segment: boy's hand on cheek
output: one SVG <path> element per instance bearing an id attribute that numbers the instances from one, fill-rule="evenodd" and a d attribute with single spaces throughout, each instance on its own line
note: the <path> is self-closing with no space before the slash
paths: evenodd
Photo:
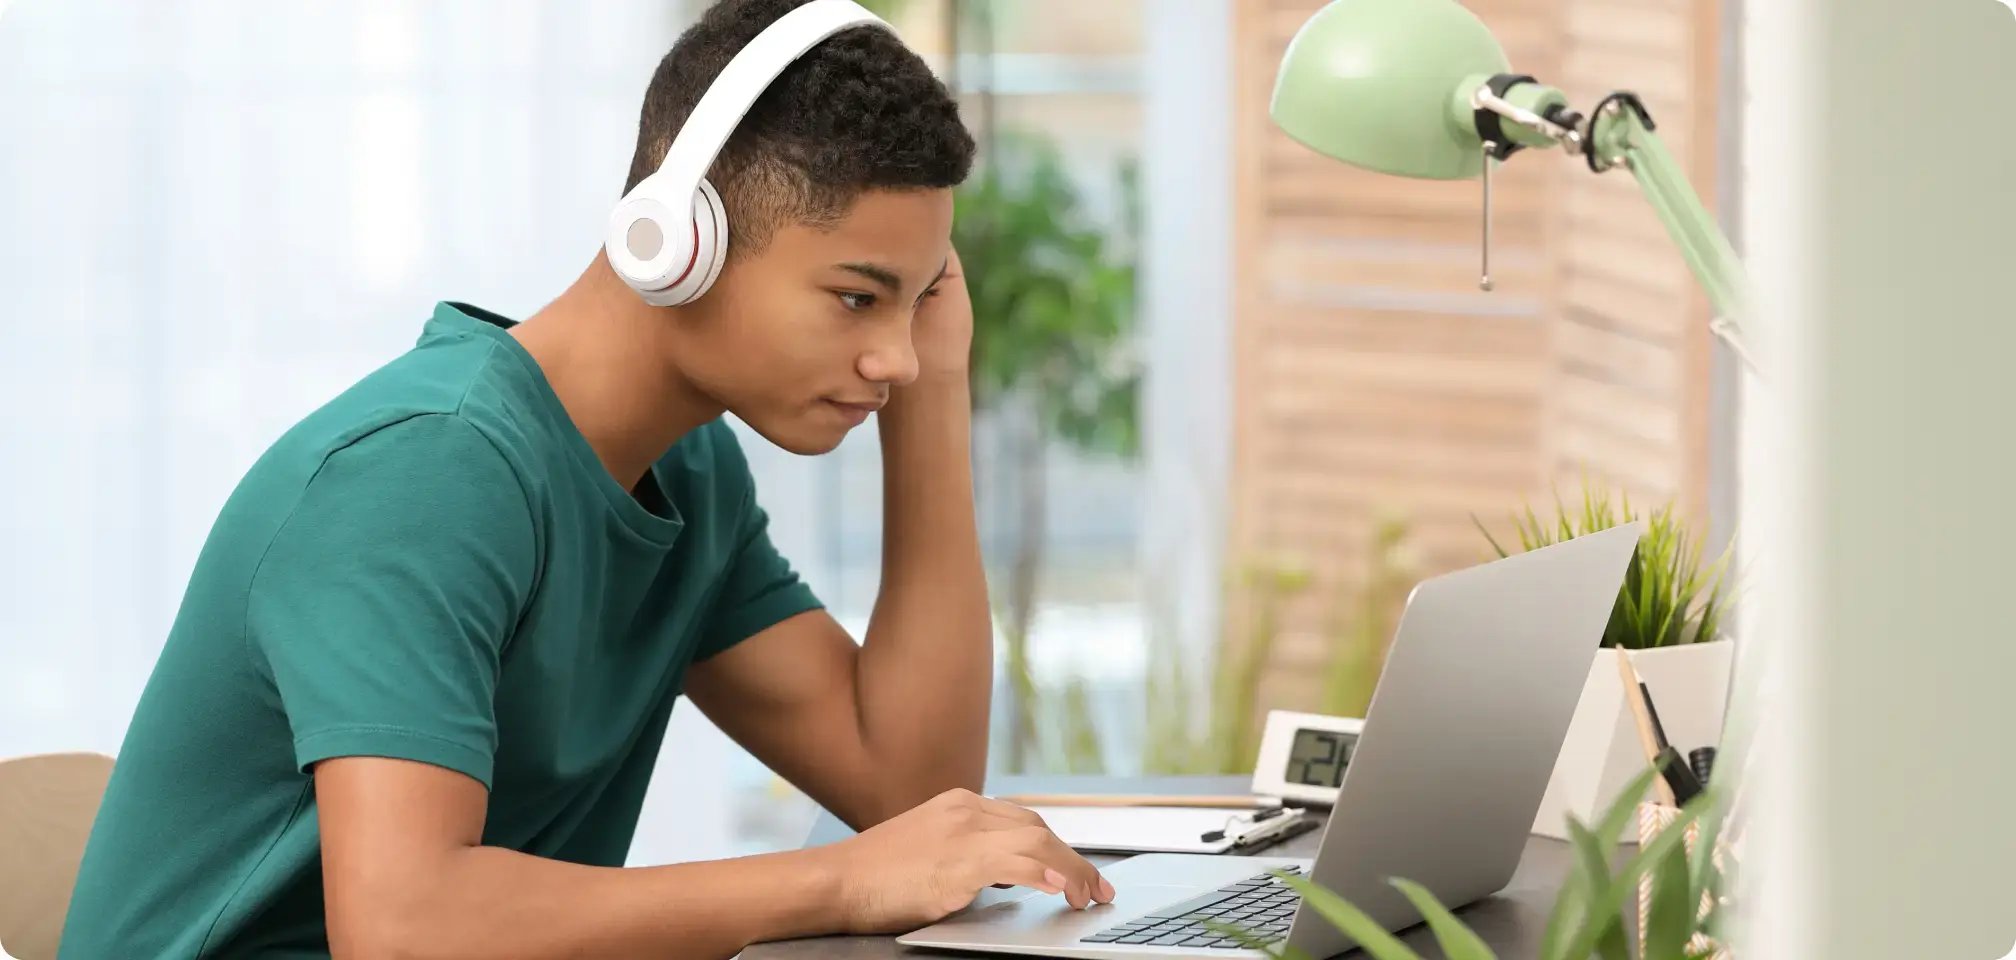
<path id="1" fill-rule="evenodd" d="M 919 374 L 916 386 L 955 383 L 963 390 L 968 373 L 974 321 L 972 305 L 956 249 L 950 256 L 945 273 L 917 308 L 912 327 L 913 344 L 917 354 Z"/>

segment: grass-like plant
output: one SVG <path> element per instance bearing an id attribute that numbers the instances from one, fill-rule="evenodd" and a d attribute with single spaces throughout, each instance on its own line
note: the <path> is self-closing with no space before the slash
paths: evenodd
<path id="1" fill-rule="evenodd" d="M 1666 647 L 1718 639 L 1725 607 L 1724 586 L 1731 554 L 1728 550 L 1704 566 L 1700 542 L 1677 516 L 1671 503 L 1643 518 L 1632 508 L 1628 495 L 1614 503 L 1607 489 L 1585 484 L 1579 512 L 1565 504 L 1556 491 L 1556 516 L 1544 520 L 1529 507 L 1513 519 L 1521 548 L 1528 551 L 1641 519 L 1647 519 L 1647 530 L 1628 568 L 1620 594 L 1603 635 L 1602 646 L 1629 649 Z M 1511 554 L 1474 515 L 1472 520 L 1501 558 Z"/>
<path id="2" fill-rule="evenodd" d="M 1250 560 L 1238 571 L 1235 608 L 1243 626 L 1238 644 L 1223 643 L 1199 665 L 1159 629 L 1151 629 L 1145 704 L 1144 771 L 1164 774 L 1251 773 L 1259 743 L 1263 707 L 1306 710 L 1337 716 L 1362 717 L 1368 708 L 1405 597 L 1418 578 L 1406 521 L 1387 515 L 1375 522 L 1361 578 L 1334 586 L 1322 624 L 1322 638 L 1328 653 L 1320 690 L 1298 702 L 1261 701 L 1260 689 L 1271 668 L 1278 640 L 1283 639 L 1286 608 L 1319 587 L 1311 565 L 1285 557 Z M 1196 704 L 1208 695 L 1202 731 L 1195 724 Z M 1192 680 L 1209 677 L 1210 690 L 1200 691 Z"/>
<path id="3" fill-rule="evenodd" d="M 1724 870 L 1715 857 L 1727 808 L 1724 783 L 1717 783 L 1685 807 L 1679 816 L 1617 869 L 1619 838 L 1656 771 L 1649 769 L 1605 812 L 1594 830 L 1571 816 L 1568 820 L 1577 856 L 1557 900 L 1542 939 L 1539 960 L 1689 960 L 1688 945 L 1698 932 L 1720 941 L 1725 937 Z M 1419 954 L 1344 898 L 1298 875 L 1275 873 L 1282 882 L 1299 893 L 1320 916 L 1355 941 L 1372 960 L 1422 960 Z M 1448 960 L 1498 960 L 1489 946 L 1426 888 L 1402 878 L 1389 881 L 1414 903 Z M 1214 920 L 1212 930 L 1281 960 L 1309 960 L 1306 953 L 1263 941 L 1239 926 Z M 1639 943 L 1633 943 L 1625 920 L 1643 877 L 1651 877 L 1645 929 Z M 1690 824 L 1698 835 L 1691 851 L 1685 841 Z"/>

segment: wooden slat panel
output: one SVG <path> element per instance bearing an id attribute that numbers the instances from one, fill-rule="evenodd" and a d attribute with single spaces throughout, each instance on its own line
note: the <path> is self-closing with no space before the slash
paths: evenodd
<path id="1" fill-rule="evenodd" d="M 1668 345 L 1650 342 L 1609 330 L 1571 322 L 1562 324 L 1559 342 L 1562 360 L 1583 367 L 1604 370 L 1671 401 L 1679 398 L 1684 386 L 1681 380 L 1682 361 Z"/>
<path id="2" fill-rule="evenodd" d="M 1312 435 L 1326 429 L 1371 438 L 1429 433 L 1460 442 L 1481 445 L 1504 444 L 1533 444 L 1537 439 L 1542 408 L 1536 397 L 1452 397 L 1429 391 L 1374 390 L 1346 383 L 1320 390 L 1287 388 L 1269 391 L 1253 414 L 1256 422 L 1292 436 Z"/>
<path id="3" fill-rule="evenodd" d="M 1658 244 L 1635 237 L 1625 237 L 1584 230 L 1567 232 L 1556 259 L 1561 269 L 1580 275 L 1638 284 L 1647 290 L 1678 301 L 1696 290 L 1691 275 L 1669 243 L 1664 242 L 1663 233 Z M 1667 269 L 1648 268 L 1662 262 L 1671 263 Z"/>
<path id="4" fill-rule="evenodd" d="M 1639 258 L 1628 262 L 1618 261 L 1618 268 L 1636 271 L 1645 267 L 1670 265 L 1685 268 L 1681 254 L 1673 247 L 1669 234 L 1631 178 L 1620 169 L 1600 176 L 1583 176 L 1566 182 L 1558 201 L 1569 241 L 1588 238 L 1596 241 L 1598 248 L 1611 241 L 1623 241 L 1632 245 Z"/>
<path id="5" fill-rule="evenodd" d="M 1583 429 L 1599 428 L 1607 435 L 1644 444 L 1646 449 L 1670 449 L 1678 439 L 1679 415 L 1670 397 L 1630 386 L 1577 378 L 1564 383 L 1561 388 L 1565 405 L 1572 411 L 1563 423 Z"/>
<path id="6" fill-rule="evenodd" d="M 1672 61 L 1681 60 L 1690 55 L 1688 11 L 1675 7 L 1625 7 L 1615 4 L 1571 4 L 1566 15 L 1566 37 L 1571 46 L 1599 47 L 1607 50 Z"/>
<path id="7" fill-rule="evenodd" d="M 1260 374 L 1281 379 L 1300 377 L 1313 382 L 1341 381 L 1367 387 L 1390 386 L 1405 390 L 1425 390 L 1445 395 L 1508 397 L 1527 395 L 1546 377 L 1546 364 L 1528 359 L 1443 356 L 1428 354 L 1373 353 L 1283 345 L 1261 359 Z"/>
<path id="8" fill-rule="evenodd" d="M 1499 169 L 1493 227 L 1495 293 L 1476 290 L 1481 203 L 1478 183 L 1413 181 L 1349 169 L 1293 142 L 1269 123 L 1265 110 L 1282 47 L 1324 0 L 1251 0 L 1235 6 L 1236 307 L 1231 569 L 1261 554 L 1299 556 L 1312 565 L 1320 587 L 1287 608 L 1261 707 L 1309 705 L 1328 659 L 1324 629 L 1333 598 L 1360 578 L 1381 519 L 1398 513 L 1410 521 L 1409 547 L 1424 575 L 1481 561 L 1489 552 L 1472 515 L 1502 535 L 1506 516 L 1526 502 L 1546 503 L 1551 484 L 1573 496 L 1583 476 L 1610 478 L 1647 503 L 1672 495 L 1700 502 L 1705 451 L 1706 347 L 1702 301 L 1684 264 L 1627 169 L 1596 176 L 1557 151 L 1525 151 Z M 1647 98 L 1667 147 L 1696 171 L 1713 159 L 1715 0 L 1470 0 L 1468 5 L 1498 35 L 1516 68 L 1562 88 L 1579 108 L 1620 87 Z M 1713 177 L 1692 176 L 1705 195 Z"/>
<path id="9" fill-rule="evenodd" d="M 1663 106 L 1687 101 L 1690 66 L 1685 60 L 1639 56 L 1629 50 L 1614 50 L 1587 44 L 1571 46 L 1563 56 L 1559 83 L 1586 82 L 1603 86 L 1607 89 L 1630 89 L 1643 98 L 1657 121 Z"/>
<path id="10" fill-rule="evenodd" d="M 1565 278 L 1561 289 L 1563 306 L 1569 310 L 1584 311 L 1600 319 L 1604 325 L 1632 333 L 1651 341 L 1675 341 L 1682 334 L 1681 327 L 1686 323 L 1685 306 L 1658 291 L 1607 278 L 1569 275 Z"/>
<path id="11" fill-rule="evenodd" d="M 1480 241 L 1481 221 L 1475 210 L 1468 216 L 1430 218 L 1422 217 L 1381 218 L 1360 215 L 1352 211 L 1283 209 L 1265 204 L 1264 199 L 1255 199 L 1256 215 L 1264 215 L 1271 228 L 1298 233 L 1321 232 L 1341 238 L 1388 239 L 1402 243 L 1448 245 L 1469 244 L 1473 250 Z M 1501 246 L 1534 248 L 1543 242 L 1546 224 L 1543 218 L 1536 217 L 1508 223 L 1504 217 L 1495 217 L 1493 224 L 1494 251 Z"/>
<path id="12" fill-rule="evenodd" d="M 1385 352 L 1427 352 L 1443 356 L 1516 356 L 1537 359 L 1546 357 L 1545 327 L 1541 321 L 1498 317 L 1480 317 L 1435 313 L 1391 313 L 1372 311 L 1333 311 L 1289 308 L 1277 315 L 1272 324 L 1276 337 L 1285 342 L 1348 349 L 1374 354 Z"/>

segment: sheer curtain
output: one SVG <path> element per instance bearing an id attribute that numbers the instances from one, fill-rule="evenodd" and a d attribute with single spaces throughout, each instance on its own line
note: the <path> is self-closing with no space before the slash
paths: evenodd
<path id="1" fill-rule="evenodd" d="M 0 456 L 0 534 L 0 756 L 66 749 L 116 750 L 215 513 L 249 464 L 291 423 L 412 343 L 436 299 L 464 299 L 522 317 L 565 286 L 593 256 L 603 216 L 623 185 L 642 88 L 687 16 L 683 3 L 465 0 L 299 4 L 80 0 L 20 0 L 0 20 Z M 668 743 L 633 855 L 640 863 L 728 854 L 732 821 L 725 775 L 735 748 L 683 707 Z M 766 500 L 794 528 L 793 464 L 765 460 Z"/>
<path id="2" fill-rule="evenodd" d="M 0 19 L 0 543 L 0 756 L 64 749 L 116 750 L 215 513 L 250 463 L 294 421 L 411 344 L 435 300 L 459 298 L 522 317 L 565 286 L 589 260 L 628 165 L 638 100 L 654 66 L 701 0 L 378 0 L 298 5 L 222 0 L 17 0 Z M 1228 234 L 1230 181 L 1221 147 L 1228 106 L 1222 37 L 1227 0 L 1205 0 L 1184 17 L 1143 17 L 1142 57 L 1121 89 L 1144 104 L 1146 410 L 1146 455 L 1137 472 L 1057 458 L 1052 524 L 1056 553 L 1140 549 L 1141 600 L 1093 607 L 1048 602 L 1039 614 L 1035 656 L 1046 677 L 1076 671 L 1125 694 L 1139 685 L 1151 617 L 1201 659 L 1214 641 L 1229 308 L 1218 245 L 1196 240 Z M 858 637 L 872 602 L 879 554 L 879 461 L 871 428 L 831 458 L 799 459 L 745 433 L 745 443 L 779 546 Z M 797 842 L 810 811 L 687 706 L 676 713 L 632 854 L 637 863 L 720 856 Z M 1022 97 L 1070 143 L 1072 115 Z M 1130 768 L 1135 745 L 1116 738 L 1117 770 Z M 1021 518 L 989 515 L 993 534 Z"/>

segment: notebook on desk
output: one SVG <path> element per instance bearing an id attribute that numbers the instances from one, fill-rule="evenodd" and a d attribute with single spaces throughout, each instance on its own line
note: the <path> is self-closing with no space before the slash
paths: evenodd
<path id="1" fill-rule="evenodd" d="M 1108 853 L 1179 853 L 1212 854 L 1251 850 L 1267 846 L 1314 828 L 1317 823 L 1302 810 L 1293 808 L 1268 808 L 1040 806 L 1029 807 L 1042 817 L 1053 833 L 1076 851 Z"/>

